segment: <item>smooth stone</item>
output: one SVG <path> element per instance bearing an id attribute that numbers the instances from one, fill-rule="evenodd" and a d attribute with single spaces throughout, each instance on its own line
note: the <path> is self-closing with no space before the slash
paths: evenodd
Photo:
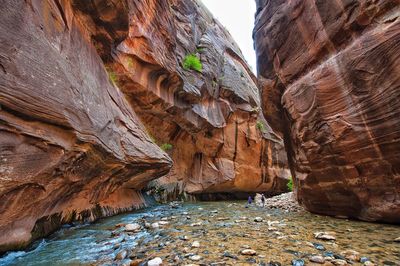
<path id="1" fill-rule="evenodd" d="M 194 261 L 198 261 L 202 259 L 202 257 L 198 255 L 192 255 L 194 256 L 190 256 L 189 259 Z"/>
<path id="2" fill-rule="evenodd" d="M 336 237 L 334 235 L 337 233 L 333 232 L 318 232 L 314 233 L 314 235 L 316 239 L 327 240 L 336 240 Z"/>
<path id="3" fill-rule="evenodd" d="M 396 237 L 398 238 L 394 239 L 394 242 L 396 242 L 400 243 L 400 237 Z"/>
<path id="4" fill-rule="evenodd" d="M 247 255 L 251 256 L 256 255 L 257 252 L 255 250 L 249 249 L 245 249 L 240 252 L 242 255 Z"/>
<path id="5" fill-rule="evenodd" d="M 152 223 L 151 226 L 153 229 L 159 228 L 160 224 L 159 226 L 159 223 L 155 222 L 156 223 Z"/>
<path id="6" fill-rule="evenodd" d="M 341 255 L 347 259 L 348 260 L 354 261 L 358 262 L 360 259 L 360 253 L 356 251 L 352 250 L 346 250 L 342 252 L 341 251 Z"/>
<path id="7" fill-rule="evenodd" d="M 319 256 L 312 256 L 310 259 L 310 261 L 315 263 L 324 264 L 325 262 L 325 261 L 324 257 L 317 255 Z"/>
<path id="8" fill-rule="evenodd" d="M 147 265 L 150 266 L 158 266 L 162 264 L 162 259 L 159 257 L 157 257 L 147 262 Z"/>
<path id="9" fill-rule="evenodd" d="M 304 266 L 305 264 L 304 260 L 300 259 L 295 259 L 297 260 L 292 260 L 292 266 Z"/>
<path id="10" fill-rule="evenodd" d="M 200 247 L 200 243 L 198 241 L 194 241 L 191 245 L 192 248 L 199 248 Z"/>
<path id="11" fill-rule="evenodd" d="M 322 244 L 316 243 L 312 243 L 313 247 L 314 247 L 318 250 L 323 251 L 325 250 L 325 248 Z"/>
<path id="12" fill-rule="evenodd" d="M 366 257 L 361 257 L 360 260 L 361 263 L 366 263 L 364 262 L 370 261 L 370 259 Z"/>
<path id="13" fill-rule="evenodd" d="M 125 227 L 125 231 L 136 231 L 140 230 L 141 226 L 137 223 L 133 223 L 129 224 L 126 224 Z"/>
<path id="14" fill-rule="evenodd" d="M 159 221 L 158 224 L 161 225 L 167 225 L 170 223 L 167 221 Z"/>
<path id="15" fill-rule="evenodd" d="M 261 217 L 255 217 L 254 220 L 256 222 L 262 222 L 263 220 L 263 218 Z"/>
<path id="16" fill-rule="evenodd" d="M 362 264 L 365 266 L 375 266 L 375 264 L 374 263 L 370 261 L 367 261 Z"/>
<path id="17" fill-rule="evenodd" d="M 119 260 L 124 260 L 127 256 L 127 251 L 125 250 L 120 251 L 116 256 L 116 259 Z"/>
<path id="18" fill-rule="evenodd" d="M 346 260 L 339 259 L 335 259 L 331 261 L 331 263 L 337 266 L 344 266 L 349 265 Z"/>

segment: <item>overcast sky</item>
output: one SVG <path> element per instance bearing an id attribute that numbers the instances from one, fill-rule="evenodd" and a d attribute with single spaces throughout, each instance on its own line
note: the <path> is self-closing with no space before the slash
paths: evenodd
<path id="1" fill-rule="evenodd" d="M 250 65 L 254 73 L 256 73 L 256 59 L 253 47 L 252 32 L 254 25 L 254 16 L 256 9 L 255 0 L 201 0 L 204 4 L 213 14 L 228 30 L 238 44 L 245 58 Z"/>

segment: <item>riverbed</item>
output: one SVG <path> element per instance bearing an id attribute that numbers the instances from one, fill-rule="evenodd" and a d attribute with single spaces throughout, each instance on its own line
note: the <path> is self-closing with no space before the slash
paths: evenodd
<path id="1" fill-rule="evenodd" d="M 294 213 L 279 209 L 270 209 L 258 207 L 253 204 L 247 209 L 243 201 L 180 203 L 154 206 L 134 212 L 103 219 L 93 224 L 73 226 L 66 226 L 49 237 L 35 242 L 28 250 L 8 253 L 0 259 L 0 265 L 144 265 L 149 260 L 160 258 L 164 265 L 328 265 L 339 265 L 345 263 L 356 265 L 400 265 L 400 244 L 394 240 L 400 236 L 400 227 L 395 225 L 368 223 L 315 215 L 303 211 Z M 309 260 L 323 259 L 326 264 L 318 264 Z"/>

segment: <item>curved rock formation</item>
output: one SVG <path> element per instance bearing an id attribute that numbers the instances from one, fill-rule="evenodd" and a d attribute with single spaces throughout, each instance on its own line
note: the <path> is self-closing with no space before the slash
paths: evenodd
<path id="1" fill-rule="evenodd" d="M 257 18 L 254 34 L 258 60 L 258 71 L 263 88 L 262 97 L 265 116 L 275 130 L 285 137 L 289 160 L 296 182 L 298 200 L 310 211 L 318 213 L 358 218 L 363 220 L 399 223 L 400 219 L 400 73 L 400 4 L 399 0 L 373 1 L 313 1 L 309 0 L 281 1 L 258 0 Z"/>
<path id="2" fill-rule="evenodd" d="M 143 198 L 138 191 L 151 180 L 167 173 L 172 163 L 168 156 L 157 147 L 144 132 L 143 127 L 118 88 L 112 85 L 101 59 L 89 41 L 90 37 L 68 1 L 21 1 L 7 0 L 2 2 L 0 25 L 0 229 L 0 251 L 24 246 L 33 239 L 49 233 L 61 224 L 75 220 L 93 220 L 98 217 L 138 207 L 143 204 Z"/>
<path id="3" fill-rule="evenodd" d="M 158 187 L 176 189 L 195 194 L 226 192 L 236 194 L 242 192 L 267 191 L 273 193 L 285 191 L 289 173 L 282 139 L 271 130 L 260 113 L 257 80 L 250 70 L 240 51 L 228 33 L 198 1 L 162 0 L 149 1 L 122 1 L 125 12 L 112 12 L 113 8 L 105 8 L 107 1 L 93 1 L 98 4 L 87 5 L 81 1 L 74 1 L 74 7 L 80 11 L 80 15 L 85 24 L 94 44 L 107 67 L 111 77 L 122 90 L 154 139 L 160 145 L 169 148 L 168 152 L 173 159 L 174 165 L 171 173 L 158 181 Z M 188 54 L 195 54 L 201 61 L 203 68 L 201 72 L 183 68 L 182 63 Z M 122 27 L 116 29 L 115 25 L 127 25 L 129 20 L 129 31 L 125 37 Z"/>

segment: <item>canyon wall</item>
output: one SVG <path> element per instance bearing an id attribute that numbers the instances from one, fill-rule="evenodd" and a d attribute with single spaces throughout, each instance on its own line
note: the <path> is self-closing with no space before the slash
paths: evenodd
<path id="1" fill-rule="evenodd" d="M 300 0 L 288 1 L 257 0 L 257 11 L 254 35 L 264 114 L 272 127 L 284 138 L 299 202 L 312 212 L 349 217 L 370 221 L 400 222 L 400 19 L 400 0 L 366 1 L 347 0 L 323 1 Z"/>
<path id="2" fill-rule="evenodd" d="M 140 207 L 145 203 L 140 192 L 150 181 L 162 176 L 155 185 L 178 195 L 183 192 L 203 195 L 223 193 L 237 194 L 260 191 L 273 194 L 285 191 L 289 172 L 282 138 L 271 129 L 260 112 L 260 102 L 257 81 L 230 35 L 197 1 L 159 0 L 140 1 L 128 0 L 115 1 L 109 0 L 81 1 L 77 0 L 21 1 L 7 0 L 2 3 L 0 14 L 0 252 L 25 246 L 34 239 L 48 234 L 64 223 L 75 221 L 92 221 L 97 218 Z M 194 54 L 202 61 L 202 71 L 183 68 L 182 63 L 188 54 Z"/>
<path id="3" fill-rule="evenodd" d="M 84 28 L 76 18 L 70 5 L 65 1 L 22 1 L 2 0 L 0 26 L 0 205 L 0 251 L 24 246 L 33 239 L 47 234 L 63 223 L 75 220 L 91 221 L 99 217 L 137 208 L 145 204 L 139 191 L 151 180 L 167 173 L 172 164 L 171 160 L 146 134 L 144 128 L 120 90 L 111 83 L 101 59 L 92 45 Z"/>
<path id="4" fill-rule="evenodd" d="M 260 102 L 256 76 L 252 74 L 239 49 L 229 34 L 198 1 L 164 0 L 151 0 L 149 1 L 123 1 L 125 13 L 116 11 L 115 5 L 107 1 L 95 1 L 90 4 L 79 1 L 73 1 L 73 5 L 90 35 L 93 44 L 102 58 L 112 79 L 126 96 L 130 104 L 143 122 L 155 142 L 165 148 L 175 163 L 170 173 L 156 182 L 155 187 L 159 190 L 176 195 L 182 192 L 201 194 L 205 198 L 213 198 L 212 194 L 226 193 L 243 197 L 243 192 L 263 192 L 278 193 L 286 190 L 287 179 L 290 175 L 282 138 L 275 134 L 266 122 L 260 111 Z M 202 62 L 202 71 L 183 68 L 184 57 L 192 53 Z M 129 31 L 122 37 L 123 29 L 117 31 L 108 25 L 125 24 L 129 21 Z"/>

